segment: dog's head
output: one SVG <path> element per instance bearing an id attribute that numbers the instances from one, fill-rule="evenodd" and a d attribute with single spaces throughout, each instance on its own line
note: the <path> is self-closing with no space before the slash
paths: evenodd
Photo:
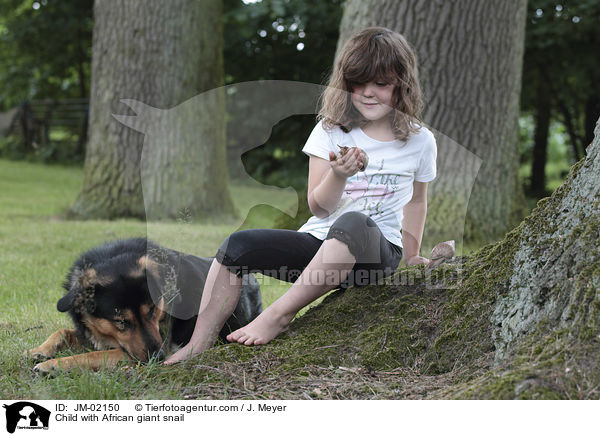
<path id="1" fill-rule="evenodd" d="M 65 284 L 68 292 L 58 302 L 57 307 L 60 312 L 69 312 L 73 318 L 83 325 L 86 335 L 98 349 L 121 348 L 132 357 L 144 362 L 153 357 L 164 358 L 163 343 L 160 332 L 160 321 L 166 316 L 164 299 L 155 304 L 148 287 L 148 277 L 157 274 L 157 265 L 145 255 L 134 259 L 123 259 L 109 265 L 104 264 L 98 267 L 74 268 L 69 275 Z"/>

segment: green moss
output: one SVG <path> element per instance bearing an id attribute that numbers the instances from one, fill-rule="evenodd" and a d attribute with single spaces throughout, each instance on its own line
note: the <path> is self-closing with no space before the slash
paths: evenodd
<path id="1" fill-rule="evenodd" d="M 509 363 L 496 369 L 493 375 L 477 380 L 469 385 L 468 390 L 460 393 L 456 397 L 471 398 L 520 399 L 577 399 L 598 398 L 596 388 L 600 380 L 599 362 L 600 348 L 598 341 L 580 342 L 569 339 L 570 329 L 557 330 L 550 332 L 541 327 L 514 351 L 513 358 Z"/>

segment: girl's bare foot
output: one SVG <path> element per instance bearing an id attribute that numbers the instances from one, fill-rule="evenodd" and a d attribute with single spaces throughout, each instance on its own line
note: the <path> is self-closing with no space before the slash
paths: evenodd
<path id="1" fill-rule="evenodd" d="M 237 342 L 246 345 L 255 345 L 266 344 L 288 328 L 287 327 L 293 318 L 295 314 L 287 315 L 278 315 L 272 308 L 268 308 L 249 324 L 231 333 L 227 336 L 227 340 L 231 342 Z"/>
<path id="2" fill-rule="evenodd" d="M 169 357 L 168 359 L 163 362 L 163 365 L 170 365 L 178 363 L 181 361 L 189 359 L 198 355 L 201 351 L 194 352 L 193 346 L 191 346 L 188 344 Z"/>
<path id="3" fill-rule="evenodd" d="M 420 256 L 414 256 L 407 259 L 405 259 L 405 264 L 408 266 L 412 266 L 424 264 L 424 265 L 428 266 L 430 262 L 430 260 L 424 257 Z"/>
<path id="4" fill-rule="evenodd" d="M 273 303 L 252 322 L 228 335 L 227 340 L 247 345 L 256 345 L 268 343 L 286 329 L 298 311 L 345 280 L 356 261 L 354 257 L 350 252 L 346 244 L 336 239 L 330 239 L 323 242 L 317 253 L 288 291 Z M 337 271 L 339 280 L 334 283 L 328 283 L 314 278 L 316 273 L 325 271 Z"/>
<path id="5" fill-rule="evenodd" d="M 196 324 L 194 333 L 187 344 L 164 361 L 163 365 L 171 365 L 194 357 L 200 354 L 212 346 L 217 339 L 218 331 L 214 326 L 210 327 L 211 320 L 201 316 L 199 316 Z"/>

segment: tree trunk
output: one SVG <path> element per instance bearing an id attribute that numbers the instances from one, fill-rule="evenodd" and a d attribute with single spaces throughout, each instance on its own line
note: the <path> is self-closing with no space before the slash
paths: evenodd
<path id="1" fill-rule="evenodd" d="M 530 194 L 540 197 L 545 195 L 546 185 L 545 169 L 547 160 L 547 150 L 551 111 L 550 108 L 550 91 L 543 81 L 539 81 L 537 89 L 537 104 L 535 122 L 534 147 L 533 152 L 532 171 L 530 181 Z"/>
<path id="2" fill-rule="evenodd" d="M 353 31 L 368 26 L 384 26 L 402 33 L 415 49 L 419 60 L 422 87 L 426 98 L 425 122 L 434 129 L 438 142 L 438 179 L 431 183 L 429 208 L 426 235 L 437 234 L 439 238 L 460 239 L 464 217 L 460 216 L 469 201 L 465 237 L 478 240 L 493 240 L 499 238 L 523 217 L 524 200 L 518 174 L 518 120 L 526 10 L 526 0 L 494 1 L 465 0 L 455 1 L 406 0 L 348 0 L 342 20 L 338 50 Z M 479 169 L 477 179 L 471 193 L 472 179 Z M 471 153 L 455 153 L 462 147 Z"/>
<path id="3" fill-rule="evenodd" d="M 120 124 L 111 114 L 127 113 L 128 109 L 119 100 L 126 99 L 125 103 L 135 110 L 154 109 L 154 113 L 171 108 L 203 92 L 221 86 L 223 81 L 222 34 L 220 26 L 221 2 L 212 0 L 179 0 L 167 2 L 156 0 L 132 0 L 124 2 L 97 0 L 94 6 L 94 25 L 89 129 L 82 190 L 72 208 L 73 215 L 84 218 L 146 217 L 152 219 L 180 217 L 184 212 L 187 218 L 202 214 L 228 214 L 233 212 L 232 201 L 228 191 L 225 152 L 223 97 L 218 91 L 211 91 L 212 107 L 186 113 L 163 126 L 158 138 L 155 131 L 143 130 L 144 135 L 130 128 L 132 123 Z M 145 168 L 139 164 L 144 146 Z"/>
<path id="4" fill-rule="evenodd" d="M 87 61 L 81 41 L 82 39 L 80 29 L 77 30 L 78 49 L 77 68 L 77 75 L 79 83 L 79 91 L 80 89 L 79 97 L 82 99 L 88 99 L 88 91 L 86 86 L 87 82 L 87 79 L 84 67 L 84 63 Z M 76 153 L 78 157 L 84 155 L 84 149 L 87 142 L 87 136 L 89 116 L 89 105 L 86 109 L 81 125 L 77 142 Z"/>

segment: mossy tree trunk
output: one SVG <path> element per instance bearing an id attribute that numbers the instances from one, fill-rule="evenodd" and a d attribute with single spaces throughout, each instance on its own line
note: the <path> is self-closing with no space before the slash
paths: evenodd
<path id="1" fill-rule="evenodd" d="M 571 343 L 578 341 L 595 343 L 600 352 L 600 119 L 596 126 L 595 138 L 587 151 L 587 156 L 572 169 L 568 179 L 551 197 L 541 200 L 533 214 L 519 226 L 518 245 L 513 257 L 512 271 L 507 292 L 502 294 L 495 308 L 492 322 L 496 326 L 495 341 L 498 360 L 513 353 L 513 345 L 527 335 L 555 332 L 569 333 L 567 340 Z"/>
<path id="2" fill-rule="evenodd" d="M 85 218 L 149 217 L 148 219 L 178 217 L 184 209 L 186 214 L 209 211 L 227 214 L 234 210 L 228 189 L 225 159 L 225 130 L 222 95 L 215 91 L 211 117 L 198 112 L 188 113 L 163 128 L 160 135 L 161 148 L 149 150 L 148 143 L 158 141 L 146 131 L 136 131 L 128 124 L 119 123 L 112 115 L 133 113 L 119 100 L 128 99 L 128 104 L 134 111 L 151 108 L 166 113 L 171 108 L 201 93 L 221 86 L 223 81 L 222 34 L 220 26 L 221 2 L 212 0 L 178 0 L 166 2 L 158 0 L 135 0 L 120 2 L 97 0 L 94 6 L 94 23 L 90 115 L 83 187 L 71 210 L 74 216 Z M 144 147 L 146 168 L 142 170 L 140 161 Z M 161 183 L 154 183 L 158 174 Z"/>
<path id="3" fill-rule="evenodd" d="M 413 0 L 347 0 L 342 20 L 338 50 L 354 30 L 369 26 L 384 26 L 403 34 L 414 48 L 419 61 L 421 81 L 426 101 L 425 122 L 438 132 L 438 167 L 452 172 L 452 177 L 445 178 L 443 183 L 432 182 L 430 188 L 430 206 L 426 233 L 448 234 L 434 227 L 445 227 L 464 222 L 464 200 L 447 201 L 455 198 L 465 184 L 470 184 L 473 172 L 477 172 L 480 163 L 477 159 L 465 160 L 466 154 L 458 154 L 450 144 L 454 141 L 480 157 L 483 161 L 469 200 L 465 235 L 467 239 L 492 241 L 502 236 L 524 216 L 524 200 L 518 174 L 518 120 L 526 10 L 526 0 L 494 0 L 490 1 L 470 0 L 448 1 Z"/>

